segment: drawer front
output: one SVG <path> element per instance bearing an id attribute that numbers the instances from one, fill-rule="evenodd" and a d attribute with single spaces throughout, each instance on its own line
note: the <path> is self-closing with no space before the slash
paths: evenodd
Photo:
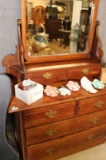
<path id="1" fill-rule="evenodd" d="M 51 155 L 52 156 L 56 154 L 58 154 L 63 151 L 64 153 L 64 150 L 71 149 L 76 146 L 76 148 L 79 144 L 80 146 L 89 142 L 91 142 L 91 143 L 101 137 L 105 137 L 106 135 L 106 125 L 102 125 L 102 126 L 87 130 L 76 134 L 67 136 L 66 137 L 58 138 L 60 139 L 50 141 L 35 145 L 27 147 L 27 150 L 28 160 L 33 160 L 38 159 L 36 160 L 46 159 L 49 155 L 49 159 Z"/>
<path id="2" fill-rule="evenodd" d="M 97 112 L 90 114 L 89 114 L 85 116 L 81 116 L 77 118 L 73 118 L 69 120 L 62 121 L 53 123 L 46 125 L 41 126 L 39 127 L 35 127 L 30 129 L 26 129 L 25 133 L 26 141 L 26 145 L 31 145 L 37 143 L 46 141 L 52 139 L 64 136 L 70 134 L 78 132 L 92 127 L 98 126 L 102 124 L 106 123 L 106 110 L 104 111 Z"/>
<path id="3" fill-rule="evenodd" d="M 88 76 L 93 77 L 94 77 L 98 75 L 99 75 L 100 71 L 101 71 L 101 67 L 97 65 L 93 66 L 87 66 L 83 67 L 85 66 L 81 67 L 80 66 L 71 68 L 71 70 L 69 70 L 69 71 L 68 75 L 69 73 L 69 78 L 78 79 L 80 79 L 84 76 L 90 77 Z"/>
<path id="4" fill-rule="evenodd" d="M 45 124 L 57 121 L 62 120 L 73 117 L 75 114 L 76 102 L 71 102 L 67 103 L 62 103 L 60 104 L 59 102 L 59 105 L 50 106 L 49 108 L 48 105 L 46 109 L 46 107 L 44 108 L 39 108 L 38 110 L 34 109 L 33 109 L 29 111 L 24 111 L 23 118 L 24 116 L 24 124 L 25 128 L 28 128 L 38 126 L 42 124 Z"/>
<path id="5" fill-rule="evenodd" d="M 93 98 L 89 98 L 82 100 L 79 101 L 79 106 L 77 114 L 79 115 L 84 114 L 90 113 L 96 111 L 101 110 L 106 108 L 106 95 L 101 95 L 103 96 L 98 96 Z"/>
<path id="6" fill-rule="evenodd" d="M 34 72 L 34 74 L 30 73 L 26 73 L 25 78 L 25 79 L 29 79 L 29 78 L 34 81 L 39 82 L 39 83 L 47 85 L 52 84 L 55 82 L 62 80 L 67 80 L 67 71 L 63 69 L 57 70 L 56 68 L 55 70 L 51 70 L 39 71 Z"/>
<path id="7" fill-rule="evenodd" d="M 101 66 L 100 65 L 96 65 L 96 64 L 92 66 L 89 63 L 89 67 L 87 64 L 85 67 L 81 67 L 81 65 L 79 62 L 78 65 L 74 64 L 70 65 L 71 64 L 57 66 L 57 67 L 52 66 L 48 66 L 50 69 L 45 68 L 33 71 L 34 72 L 30 72 L 30 68 L 25 75 L 25 79 L 30 79 L 34 81 L 38 82 L 42 84 L 46 84 L 47 85 L 52 84 L 58 81 L 66 80 L 71 79 L 80 79 L 84 76 L 90 77 L 94 77 L 98 75 L 99 75 L 101 68 Z"/>

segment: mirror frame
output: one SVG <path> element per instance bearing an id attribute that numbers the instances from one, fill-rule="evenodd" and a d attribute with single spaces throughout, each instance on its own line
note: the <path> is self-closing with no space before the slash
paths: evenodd
<path id="1" fill-rule="evenodd" d="M 78 53 L 68 54 L 69 53 L 62 55 L 64 54 L 53 55 L 41 56 L 33 57 L 33 58 L 28 56 L 26 53 L 26 0 L 21 0 L 21 23 L 22 27 L 21 25 L 22 29 L 22 41 L 24 49 L 23 56 L 24 54 L 24 59 L 28 62 L 36 62 L 34 63 L 38 62 L 36 63 L 41 62 L 46 62 L 61 61 L 71 60 L 76 59 L 76 60 L 78 59 L 82 59 L 89 58 L 90 56 L 91 51 L 92 47 L 92 45 L 94 34 L 96 22 L 97 15 L 98 9 L 99 0 L 91 0 L 93 1 L 95 6 L 94 9 L 93 13 L 93 17 L 91 25 L 89 40 L 88 46 L 88 50 L 86 52 L 82 52 L 79 54 L 80 53 L 76 54 Z"/>

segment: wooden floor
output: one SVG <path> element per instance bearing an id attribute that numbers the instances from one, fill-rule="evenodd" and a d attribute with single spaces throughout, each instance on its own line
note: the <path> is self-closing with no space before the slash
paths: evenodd
<path id="1" fill-rule="evenodd" d="M 55 41 L 49 41 L 49 45 L 51 48 L 55 48 L 58 52 L 63 53 L 69 53 L 69 45 L 63 45 L 65 44 L 59 45 L 62 43 L 58 40 L 53 40 Z"/>
<path id="2" fill-rule="evenodd" d="M 102 144 L 92 148 L 82 151 L 67 157 L 65 157 L 61 159 L 58 160 L 106 160 L 106 142 Z"/>
<path id="3" fill-rule="evenodd" d="M 60 47 L 60 41 L 56 40 L 52 40 L 54 41 L 49 41 L 49 43 L 48 47 L 47 47 L 43 50 L 39 52 L 40 57 L 41 56 L 47 55 L 51 55 L 64 54 L 62 53 L 66 54 L 64 53 L 69 53 L 69 46 L 67 45 L 65 45 L 65 48 L 63 43 Z"/>

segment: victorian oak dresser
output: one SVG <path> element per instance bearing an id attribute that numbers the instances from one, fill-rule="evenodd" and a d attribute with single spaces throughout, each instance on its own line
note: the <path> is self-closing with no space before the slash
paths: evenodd
<path id="1" fill-rule="evenodd" d="M 8 110 L 9 113 L 14 114 L 16 131 L 15 134 L 21 150 L 22 154 L 23 160 L 56 160 L 62 157 L 64 157 L 80 151 L 100 144 L 106 142 L 106 85 L 103 89 L 99 90 L 94 94 L 89 93 L 81 87 L 78 92 L 71 91 L 71 95 L 67 96 L 58 95 L 57 97 L 49 97 L 44 93 L 43 97 L 35 102 L 29 105 L 26 104 L 14 96 L 14 89 L 13 94 Z M 3 66 L 5 66 L 7 74 L 12 78 L 13 86 L 18 83 L 24 80 L 30 79 L 39 83 L 45 86 L 49 85 L 57 87 L 65 86 L 69 80 L 77 81 L 80 85 L 81 78 L 85 76 L 92 81 L 96 78 L 100 79 L 101 70 L 102 66 L 102 59 L 103 53 L 101 47 L 101 42 L 98 34 L 98 30 L 99 22 L 96 22 L 97 9 L 98 5 L 98 0 L 92 0 L 93 4 L 93 22 L 92 22 L 88 48 L 89 52 L 83 54 L 83 53 L 59 55 L 46 56 L 28 57 L 26 53 L 25 40 L 25 21 L 26 15 L 24 10 L 26 5 L 24 1 L 21 1 L 22 9 L 22 27 L 21 25 L 22 32 L 20 32 L 20 23 L 18 26 L 19 44 L 16 48 L 16 53 L 7 55 L 3 60 Z"/>

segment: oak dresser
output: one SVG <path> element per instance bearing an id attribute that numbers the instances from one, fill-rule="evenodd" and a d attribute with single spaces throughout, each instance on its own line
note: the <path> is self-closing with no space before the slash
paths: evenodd
<path id="1" fill-rule="evenodd" d="M 16 123 L 16 131 L 18 140 L 23 153 L 23 159 L 26 160 L 56 160 L 60 158 L 77 152 L 90 147 L 95 146 L 104 142 L 105 142 L 106 138 L 106 87 L 100 91 L 99 89 L 97 93 L 93 94 L 86 91 L 82 88 L 76 92 L 72 91 L 70 96 L 63 96 L 59 95 L 57 98 L 47 97 L 44 93 L 44 97 L 30 105 L 26 104 L 15 97 L 11 101 L 9 109 L 9 113 L 15 113 Z M 55 86 L 65 85 L 67 82 L 57 83 L 56 82 Z"/>

